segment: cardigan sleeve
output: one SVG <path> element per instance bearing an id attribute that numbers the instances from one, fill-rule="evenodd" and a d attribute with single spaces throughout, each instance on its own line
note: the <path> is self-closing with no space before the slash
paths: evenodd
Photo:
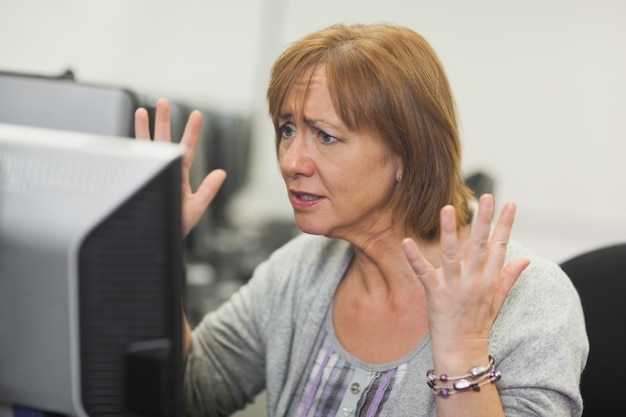
<path id="1" fill-rule="evenodd" d="M 577 417 L 582 414 L 583 404 L 579 387 L 581 375 L 588 357 L 589 345 L 580 298 L 572 283 L 558 265 L 531 254 L 532 263 L 524 272 L 509 294 L 492 329 L 490 344 L 496 351 L 492 352 L 498 361 L 497 367 L 502 373 L 502 379 L 498 384 L 501 399 L 507 417 L 523 416 Z"/>
<path id="2" fill-rule="evenodd" d="M 207 314 L 192 332 L 192 348 L 185 367 L 184 389 L 188 416 L 197 417 L 227 416 L 249 404 L 264 389 L 268 389 L 268 404 L 275 407 L 281 395 L 289 395 L 298 373 L 298 359 L 306 360 L 306 349 L 315 339 L 318 327 L 324 315 L 319 305 L 328 305 L 349 259 L 349 246 L 343 242 L 332 241 L 318 236 L 300 235 L 280 248 L 256 268 L 252 278 L 215 311 Z"/>

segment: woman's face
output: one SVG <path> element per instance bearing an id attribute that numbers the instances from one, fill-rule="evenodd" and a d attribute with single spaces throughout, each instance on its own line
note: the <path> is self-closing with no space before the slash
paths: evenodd
<path id="1" fill-rule="evenodd" d="M 335 111 L 328 88 L 324 66 L 315 71 L 307 88 L 307 78 L 301 78 L 290 91 L 281 110 L 278 121 L 281 136 L 278 153 L 281 172 L 286 185 L 297 225 L 303 232 L 339 238 L 354 242 L 357 238 L 379 233 L 388 230 L 391 222 L 390 200 L 397 176 L 402 174 L 399 158 L 391 155 L 377 135 L 370 132 L 349 130 Z"/>

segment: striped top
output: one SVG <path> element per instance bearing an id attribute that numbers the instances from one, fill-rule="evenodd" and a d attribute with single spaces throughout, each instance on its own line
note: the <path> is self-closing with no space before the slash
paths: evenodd
<path id="1" fill-rule="evenodd" d="M 326 317 L 325 331 L 316 353 L 312 357 L 313 362 L 303 388 L 296 402 L 296 412 L 288 414 L 300 417 L 380 417 L 388 415 L 386 405 L 392 396 L 394 389 L 400 386 L 407 369 L 407 363 L 415 352 L 400 360 L 386 365 L 369 365 L 352 356 L 342 348 L 335 335 L 330 310 Z"/>

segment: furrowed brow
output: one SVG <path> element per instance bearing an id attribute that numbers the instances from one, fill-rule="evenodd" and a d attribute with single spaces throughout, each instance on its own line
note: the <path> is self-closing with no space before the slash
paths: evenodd
<path id="1" fill-rule="evenodd" d="M 281 120 L 289 120 L 293 118 L 293 113 L 282 113 L 278 115 L 278 119 Z"/>

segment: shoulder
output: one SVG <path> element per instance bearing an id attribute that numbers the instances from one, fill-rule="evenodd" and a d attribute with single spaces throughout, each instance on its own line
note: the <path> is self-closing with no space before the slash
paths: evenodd
<path id="1" fill-rule="evenodd" d="M 516 286 L 526 290 L 540 291 L 544 291 L 550 288 L 560 294 L 567 293 L 577 299 L 577 293 L 571 281 L 567 275 L 558 264 L 536 253 L 527 247 L 515 241 L 510 241 L 507 255 L 507 261 L 522 257 L 528 257 L 531 262 L 521 275 Z"/>
<path id="2" fill-rule="evenodd" d="M 499 325 L 507 327 L 506 333 L 517 332 L 525 332 L 535 327 L 542 332 L 573 332 L 583 336 L 585 330 L 582 306 L 579 295 L 570 279 L 558 264 L 537 254 L 518 242 L 510 241 L 506 261 L 522 257 L 527 257 L 532 261 L 520 276 L 508 295 L 501 309 L 498 319 Z"/>

